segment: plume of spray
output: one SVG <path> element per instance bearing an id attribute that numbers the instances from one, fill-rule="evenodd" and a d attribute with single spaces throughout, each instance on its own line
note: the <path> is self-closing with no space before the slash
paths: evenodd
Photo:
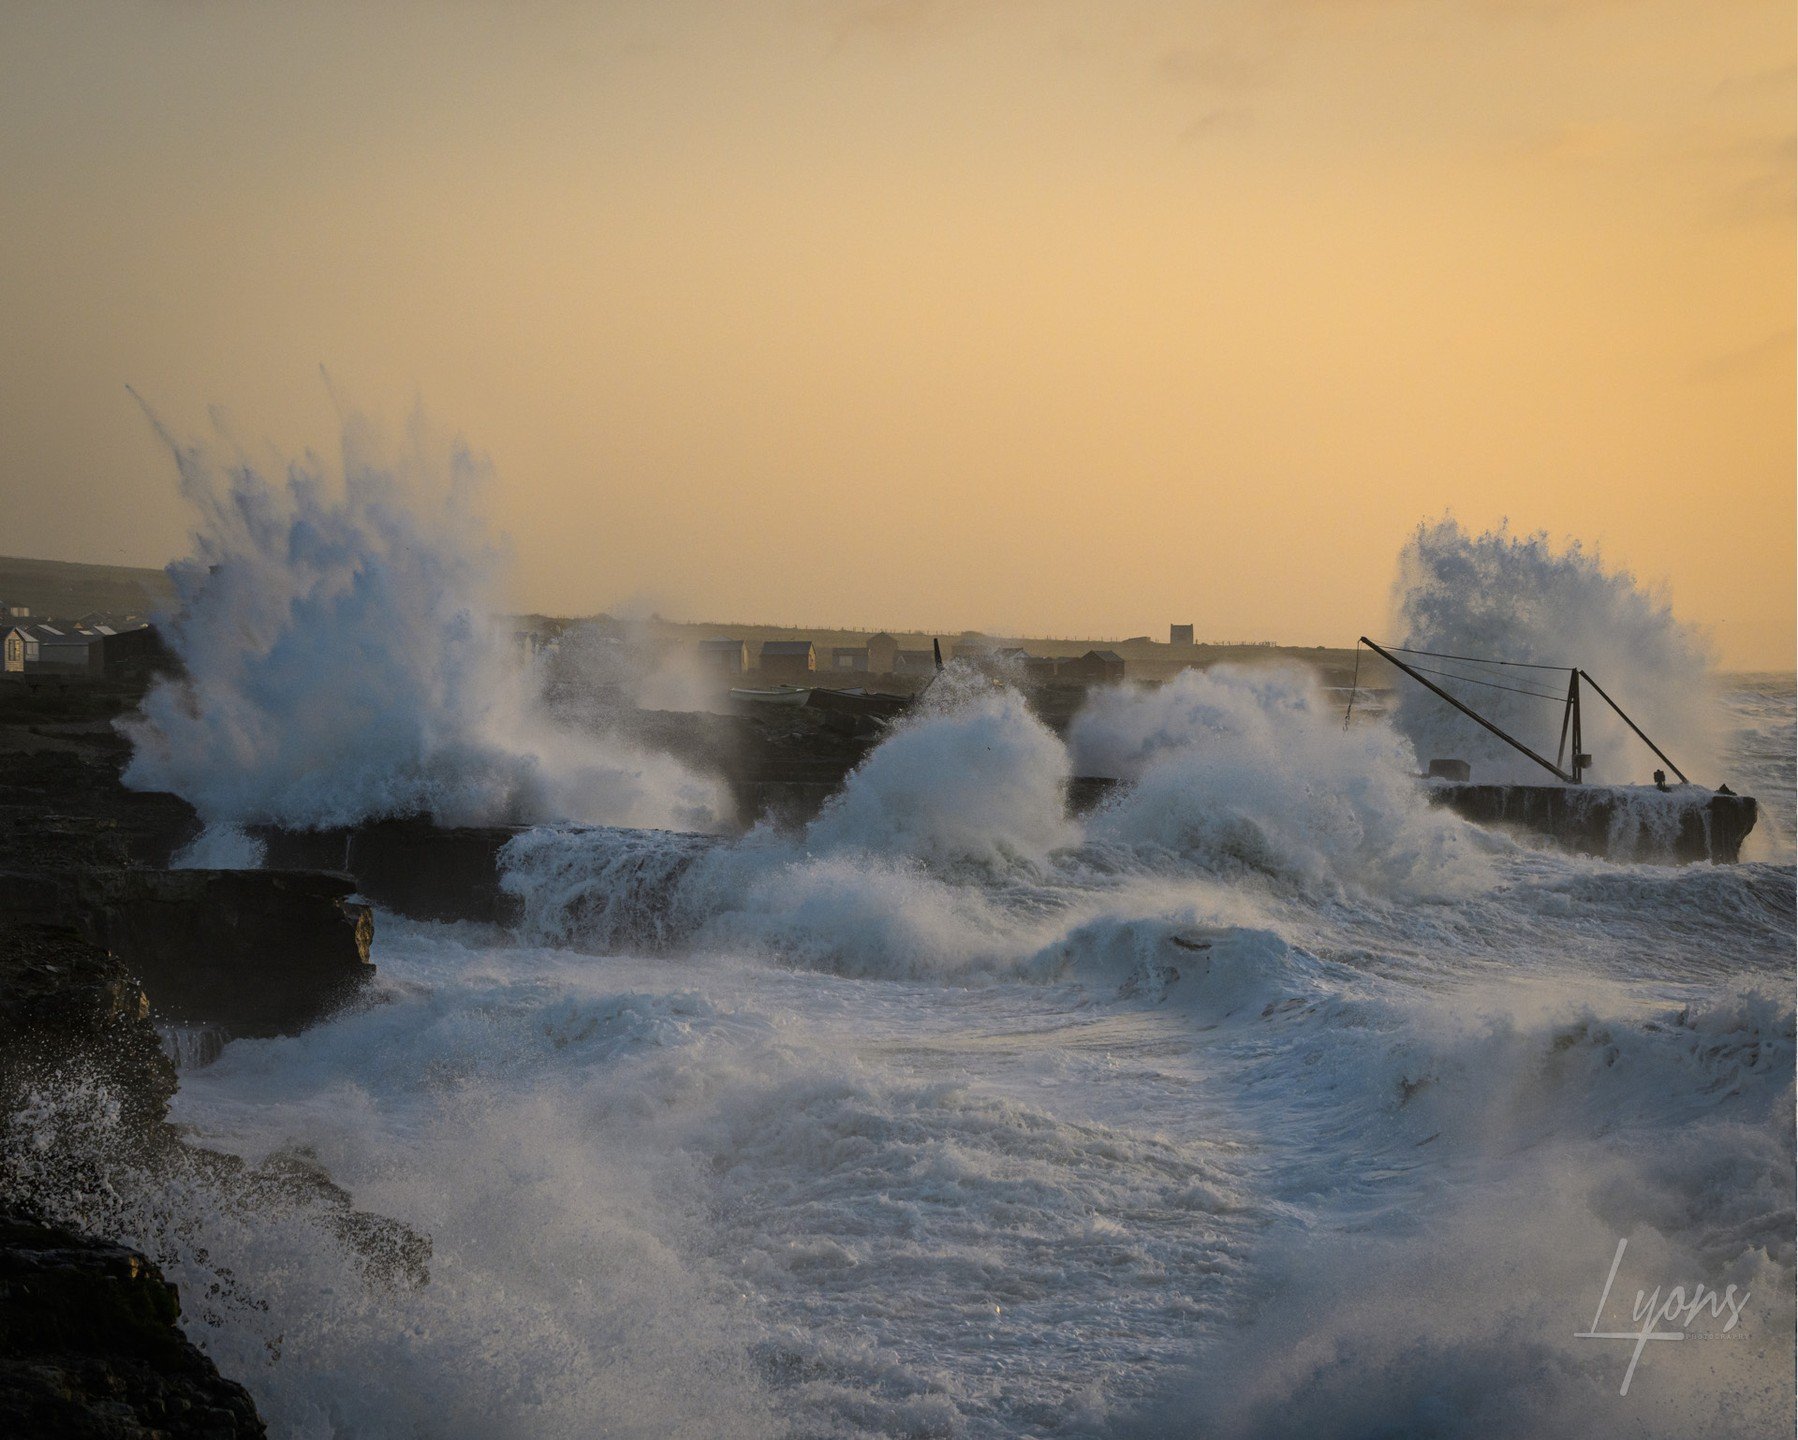
<path id="1" fill-rule="evenodd" d="M 970 865 L 998 874 L 1016 865 L 1042 864 L 1053 850 L 1074 843 L 1079 833 L 1066 817 L 1065 794 L 1070 774 L 1067 753 L 1055 736 L 1031 714 L 1021 695 L 977 677 L 964 678 L 953 665 L 927 696 L 917 715 L 873 751 L 809 828 L 807 840 L 812 853 L 859 853 L 912 859 L 943 872 Z"/>
<path id="2" fill-rule="evenodd" d="M 949 667 L 922 705 L 873 751 L 801 835 L 788 837 L 757 830 L 742 845 L 717 849 L 690 870 L 681 903 L 702 920 L 695 926 L 702 944 L 780 954 L 809 967 L 863 975 L 949 974 L 1010 964 L 1033 947 L 1029 922 L 1009 911 L 1003 897 L 1012 882 L 1027 890 L 1059 849 L 1079 840 L 1066 814 L 1067 755 L 1060 743 L 1029 711 L 1020 695 Z"/>
<path id="3" fill-rule="evenodd" d="M 552 653 L 546 656 L 547 692 L 553 706 L 588 713 L 596 706 L 620 711 L 722 712 L 728 709 L 727 687 L 716 672 L 705 670 L 691 641 L 684 636 L 670 638 L 644 602 L 632 602 L 619 613 L 571 623 L 563 631 Z"/>
<path id="4" fill-rule="evenodd" d="M 182 494 L 197 512 L 193 556 L 170 567 L 178 605 L 163 627 L 184 673 L 158 682 L 123 728 L 135 747 L 124 780 L 133 788 L 174 791 L 192 804 L 209 827 L 269 823 L 306 828 L 425 813 L 444 823 L 579 822 L 714 828 L 728 812 L 723 791 L 665 757 L 557 728 L 545 717 L 531 670 L 499 617 L 503 553 L 488 536 L 478 505 L 489 467 L 461 441 L 440 442 L 416 415 L 397 451 L 382 444 L 366 420 L 346 414 L 335 464 L 311 453 L 275 469 L 252 462 L 223 435 L 212 445 L 181 442 L 150 415 L 176 462 Z"/>
<path id="5" fill-rule="evenodd" d="M 1465 822 L 1430 806 L 1413 778 L 1417 762 L 1407 741 L 1383 725 L 1345 729 L 1335 703 L 1324 698 L 1311 671 L 1295 665 L 1263 664 L 1187 671 L 1158 689 L 1113 688 L 1096 692 L 1076 717 L 1068 734 L 1077 773 L 1116 776 L 1128 787 L 1087 822 L 1088 839 L 1218 874 L 1256 873 L 1328 892 L 1345 884 L 1423 896 L 1465 893 L 1489 878 L 1481 840 Z"/>
<path id="6" fill-rule="evenodd" d="M 1397 629 L 1408 647 L 1460 656 L 1513 660 L 1586 669 L 1693 780 L 1715 783 L 1719 736 L 1711 650 L 1703 637 L 1676 620 L 1664 591 L 1642 587 L 1630 573 L 1606 569 L 1598 555 L 1574 541 L 1558 551 L 1543 532 L 1519 537 L 1503 527 L 1474 536 L 1447 518 L 1420 526 L 1400 555 L 1394 599 Z M 1503 669 L 1419 657 L 1417 662 L 1486 683 L 1433 676 L 1434 680 L 1551 760 L 1557 752 L 1568 672 Z M 1424 689 L 1401 679 L 1396 721 L 1422 758 L 1457 757 L 1474 762 L 1476 780 L 1545 783 L 1547 773 Z M 1595 758 L 1586 778 L 1614 784 L 1644 782 L 1661 762 L 1595 694 L 1582 686 L 1583 747 Z"/>

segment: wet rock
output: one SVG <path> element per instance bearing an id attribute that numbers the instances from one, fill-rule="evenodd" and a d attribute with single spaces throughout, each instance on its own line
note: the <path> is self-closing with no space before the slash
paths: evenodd
<path id="1" fill-rule="evenodd" d="M 353 998 L 375 971 L 369 959 L 374 922 L 368 906 L 350 900 L 356 885 L 343 875 L 303 872 L 207 870 L 85 872 L 75 879 L 75 909 L 90 937 L 118 956 L 140 980 L 154 1018 L 167 1023 L 206 1022 L 240 1037 L 296 1033 Z"/>
<path id="2" fill-rule="evenodd" d="M 516 899 L 500 890 L 497 863 L 498 850 L 523 828 L 514 826 L 440 827 L 427 819 L 382 820 L 356 828 L 349 849 L 349 867 L 364 895 L 376 904 L 419 919 L 509 922 L 515 914 Z"/>
<path id="3" fill-rule="evenodd" d="M 44 1223 L 18 1210 L 0 1208 L 0 1435 L 77 1440 L 156 1440 L 160 1437 L 229 1440 L 267 1434 L 247 1390 L 221 1376 L 209 1358 L 181 1335 L 179 1293 L 142 1254 L 123 1246 Z"/>
<path id="4" fill-rule="evenodd" d="M 305 1205 L 322 1216 L 344 1250 L 356 1257 L 367 1280 L 386 1289 L 425 1285 L 429 1277 L 428 1265 L 432 1252 L 431 1240 L 398 1220 L 353 1208 L 350 1193 L 335 1183 L 311 1147 L 297 1145 L 272 1153 L 262 1164 L 243 1173 L 243 1194 L 252 1204 L 272 1206 Z"/>
<path id="5" fill-rule="evenodd" d="M 76 1071 L 104 1085 L 121 1108 L 121 1119 L 129 1132 L 160 1124 L 176 1087 L 176 1075 L 147 1019 L 149 1003 L 134 974 L 118 959 L 70 927 L 12 922 L 0 927 L 0 1117 L 11 1114 L 32 1086 Z"/>
<path id="6" fill-rule="evenodd" d="M 516 899 L 499 888 L 497 852 L 525 826 L 439 826 L 426 816 L 376 821 L 350 828 L 304 831 L 259 826 L 250 833 L 265 845 L 267 866 L 335 866 L 353 878 L 360 894 L 376 905 L 413 919 L 507 923 L 516 917 Z"/>

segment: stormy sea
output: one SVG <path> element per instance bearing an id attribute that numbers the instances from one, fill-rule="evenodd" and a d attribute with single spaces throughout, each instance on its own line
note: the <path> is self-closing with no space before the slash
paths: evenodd
<path id="1" fill-rule="evenodd" d="M 636 745 L 557 731 L 483 626 L 498 560 L 459 505 L 403 506 L 386 471 L 264 480 L 181 456 L 202 519 L 175 633 L 188 676 L 145 702 L 130 783 L 184 795 L 210 824 L 193 863 L 257 863 L 247 824 L 332 825 L 395 812 L 531 821 L 502 856 L 512 927 L 375 918 L 378 977 L 365 1001 L 294 1037 L 237 1041 L 183 1068 L 171 1117 L 201 1143 L 251 1159 L 303 1152 L 366 1210 L 399 1219 L 432 1242 L 424 1284 L 372 1275 L 319 1206 L 254 1206 L 122 1166 L 71 1215 L 152 1252 L 188 1298 L 187 1333 L 252 1394 L 275 1435 L 295 1437 L 1760 1435 L 1790 1433 L 1793 1409 L 1794 677 L 1718 675 L 1660 595 L 1543 540 L 1425 525 L 1398 564 L 1392 634 L 1446 653 L 1568 656 L 1647 702 L 1651 732 L 1699 781 L 1759 797 L 1760 822 L 1739 865 L 1619 864 L 1474 826 L 1425 801 L 1419 760 L 1455 752 L 1498 774 L 1506 760 L 1397 694 L 1349 698 L 1284 665 L 1190 671 L 1164 686 L 1096 689 L 1064 734 L 1045 726 L 1019 689 L 951 668 L 803 829 L 733 828 L 712 783 Z M 1655 762 L 1591 721 L 1600 777 L 1640 783 Z M 1072 775 L 1120 781 L 1096 811 L 1068 813 Z M 106 1146 L 104 1104 L 72 1092 L 62 1102 Z"/>

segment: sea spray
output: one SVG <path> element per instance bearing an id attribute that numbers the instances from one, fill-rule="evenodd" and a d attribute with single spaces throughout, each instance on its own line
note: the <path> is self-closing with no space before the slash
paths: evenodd
<path id="1" fill-rule="evenodd" d="M 1704 638 L 1677 620 L 1665 593 L 1644 587 L 1628 572 L 1606 568 L 1599 556 L 1574 541 L 1558 551 L 1543 532 L 1520 537 L 1504 527 L 1472 536 L 1450 518 L 1420 526 L 1400 556 L 1394 595 L 1395 628 L 1405 646 L 1449 655 L 1585 668 L 1695 782 L 1717 785 L 1718 717 L 1710 649 Z M 1442 672 L 1430 678 L 1545 756 L 1554 757 L 1560 736 L 1569 672 L 1562 670 L 1501 669 L 1455 660 L 1406 656 Z M 1549 774 L 1409 679 L 1400 677 L 1396 722 L 1423 758 L 1452 757 L 1473 761 L 1476 780 L 1553 783 Z M 1583 744 L 1595 762 L 1584 778 L 1610 783 L 1643 783 L 1663 764 L 1587 686 L 1582 701 Z"/>
<path id="2" fill-rule="evenodd" d="M 501 857 L 505 888 L 523 898 L 525 933 L 536 939 L 586 948 L 748 950 L 812 968 L 862 975 L 946 974 L 1013 964 L 1033 948 L 1043 886 L 1057 852 L 1079 842 L 1079 830 L 1066 816 L 1067 752 L 1016 693 L 982 683 L 951 703 L 942 700 L 897 728 L 857 769 L 816 820 L 796 836 L 763 826 L 731 844 L 672 834 L 554 828 L 534 829 L 508 844 Z"/>
<path id="3" fill-rule="evenodd" d="M 1487 880 L 1484 854 L 1492 842 L 1458 819 L 1429 806 L 1415 778 L 1416 761 L 1407 742 L 1381 724 L 1347 730 L 1309 671 L 1296 666 L 1271 664 L 1186 671 L 1159 689 L 1115 688 L 1096 692 L 1072 723 L 1069 742 L 1080 773 L 1110 775 L 1127 783 L 1120 794 L 1086 821 L 1088 838 L 1135 854 L 1209 872 L 1261 874 L 1309 889 L 1354 885 L 1423 896 L 1461 894 Z"/>
<path id="4" fill-rule="evenodd" d="M 596 708 L 618 723 L 627 724 L 634 710 L 691 712 L 728 710 L 728 691 L 715 670 L 706 670 L 695 647 L 683 633 L 667 634 L 640 601 L 615 613 L 567 623 L 541 660 L 546 700 L 551 712 L 578 725 L 588 724 Z"/>
<path id="5" fill-rule="evenodd" d="M 477 504 L 488 467 L 462 443 L 440 444 L 416 421 L 395 457 L 377 442 L 366 422 L 349 417 L 336 464 L 309 454 L 273 479 L 252 461 L 168 437 L 184 495 L 197 511 L 193 556 L 171 567 L 178 607 L 163 623 L 184 673 L 158 682 L 125 728 L 135 747 L 124 780 L 134 788 L 173 791 L 189 801 L 209 825 L 263 823 L 318 827 L 425 812 L 446 823 L 579 821 L 712 829 L 729 811 L 721 789 L 664 756 L 558 729 L 543 716 L 531 673 L 497 617 L 502 556 L 486 533 Z"/>
<path id="6" fill-rule="evenodd" d="M 204 827 L 194 839 L 174 852 L 170 860 L 170 868 L 251 870 L 260 868 L 266 856 L 266 843 L 233 822 L 216 821 Z"/>
<path id="7" fill-rule="evenodd" d="M 684 938 L 686 928 L 677 908 L 679 888 L 688 869 L 718 842 L 710 837 L 651 829 L 536 827 L 510 839 L 497 856 L 503 890 L 519 898 L 521 910 L 516 929 L 533 942 L 601 952 L 661 953 Z"/>
<path id="8" fill-rule="evenodd" d="M 1401 987 L 1360 1003 L 1361 1025 L 1336 1012 L 1264 1049 L 1267 1073 L 1240 1075 L 1244 1090 L 1259 1088 L 1302 1054 L 1308 1083 L 1302 1100 L 1286 1095 L 1285 1125 L 1333 1137 L 1314 1150 L 1348 1155 L 1360 1187 L 1301 1165 L 1284 1182 L 1308 1223 L 1277 1228 L 1263 1260 L 1262 1298 L 1238 1330 L 1216 1337 L 1188 1377 L 1119 1434 L 1149 1437 L 1198 1412 L 1217 1436 L 1414 1434 L 1517 1437 L 1612 1432 L 1625 1415 L 1632 1435 L 1775 1434 L 1791 1417 L 1789 1368 L 1768 1363 L 1791 1352 L 1791 1074 L 1793 1035 L 1790 995 L 1720 988 L 1674 1010 L 1629 1001 L 1626 988 L 1581 987 L 1587 997 L 1510 985 L 1461 994 L 1452 1008 Z M 1630 1361 L 1631 1303 L 1641 1289 L 1697 1283 L 1755 1297 L 1739 1335 L 1705 1324 L 1688 1337 L 1706 1344 L 1654 1348 L 1625 1403 L 1618 1390 Z M 1401 1215 L 1391 1201 L 1406 1172 L 1445 1186 L 1422 1215 Z M 1628 1241 L 1628 1266 L 1592 1335 L 1619 1240 Z"/>
<path id="9" fill-rule="evenodd" d="M 709 948 L 757 951 L 814 968 L 868 976 L 963 976 L 1011 969 L 1031 949 L 1055 904 L 1045 904 L 1044 886 L 1057 852 L 1078 842 L 1078 830 L 1066 815 L 1067 753 L 1015 691 L 952 676 L 931 701 L 876 748 L 799 838 L 759 833 L 742 845 L 710 855 L 694 868 L 683 901 L 704 920 L 697 934 Z"/>
<path id="10" fill-rule="evenodd" d="M 1463 896 L 1488 881 L 1487 852 L 1503 843 L 1428 805 L 1405 742 L 1381 726 L 1345 732 L 1306 672 L 1279 666 L 1188 674 L 1163 689 L 1099 691 L 1073 725 L 1072 752 L 1032 714 L 1019 693 L 983 682 L 953 691 L 899 726 L 859 767 L 813 823 L 797 835 L 762 826 L 736 842 L 576 828 L 535 829 L 506 846 L 504 886 L 523 898 L 525 935 L 585 949 L 750 951 L 811 968 L 882 977 L 1011 973 L 1072 927 L 1192 904 L 1202 896 L 1216 920 L 1235 925 L 1258 918 L 1254 903 L 1217 886 L 1250 877 L 1264 896 L 1354 889 L 1379 895 Z M 1123 780 L 1119 796 L 1082 824 L 1067 816 L 1065 794 L 1077 755 L 1079 768 Z"/>
<path id="11" fill-rule="evenodd" d="M 969 866 L 997 873 L 1019 865 L 1041 864 L 1053 850 L 1073 843 L 1078 832 L 1067 819 L 1065 795 L 1070 772 L 1067 751 L 1033 714 L 1016 690 L 987 688 L 953 707 L 932 712 L 901 728 L 872 752 L 807 830 L 807 848 L 814 853 L 857 853 L 909 857 L 934 870 L 951 872 Z"/>

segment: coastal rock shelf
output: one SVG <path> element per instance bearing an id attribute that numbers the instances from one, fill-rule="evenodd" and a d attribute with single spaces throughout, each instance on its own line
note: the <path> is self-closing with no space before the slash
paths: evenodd
<path id="1" fill-rule="evenodd" d="M 389 1288 L 429 1283 L 430 1239 L 396 1220 L 357 1208 L 310 1151 L 293 1146 L 256 1164 L 190 1144 L 165 1118 L 178 1078 L 149 1019 L 152 1003 L 132 966 L 71 926 L 7 919 L 0 933 L 0 1435 L 89 1437 L 93 1440 L 152 1440 L 158 1436 L 253 1437 L 266 1433 L 247 1392 L 220 1373 L 179 1331 L 180 1297 L 142 1253 L 76 1229 L 70 1217 L 87 1214 L 86 1201 L 138 1176 L 165 1176 L 177 1189 L 210 1191 L 238 1207 L 303 1209 L 356 1261 L 371 1285 Z M 236 906 L 211 872 L 127 872 L 88 881 L 120 916 L 154 924 L 155 905 L 188 917 L 211 903 L 217 924 L 258 914 L 255 902 Z M 44 1124 L 38 1093 L 67 1090 L 71 1076 L 93 1087 L 111 1113 L 106 1144 L 88 1144 L 84 1125 Z M 246 894 L 302 896 L 301 912 L 314 915 L 320 897 L 336 902 L 350 887 L 339 877 L 245 875 Z M 248 995 L 260 988 L 241 948 L 231 991 Z M 280 918 L 278 906 L 242 929 L 251 944 Z M 186 942 L 203 946 L 209 936 L 204 924 Z M 306 944 L 304 922 L 289 944 Z"/>
<path id="2" fill-rule="evenodd" d="M 176 1075 L 147 1020 L 150 1006 L 139 982 L 121 961 L 67 926 L 12 922 L 0 927 L 0 1125 L 15 1111 L 26 1089 L 63 1068 L 76 1068 L 102 1083 L 117 1101 L 125 1134 L 160 1123 L 176 1086 Z"/>
<path id="3" fill-rule="evenodd" d="M 323 872 L 199 870 L 88 872 L 77 879 L 78 912 L 95 940 L 120 957 L 144 985 L 154 1018 L 167 1022 L 209 1022 L 234 1035 L 263 1036 L 298 1032 L 353 996 L 375 971 L 369 959 L 374 924 L 369 906 L 349 899 L 355 886 L 343 876 Z"/>
<path id="4" fill-rule="evenodd" d="M 497 859 L 500 848 L 524 828 L 515 826 L 448 827 L 421 817 L 378 821 L 355 827 L 304 831 L 264 827 L 251 832 L 266 846 L 265 865 L 276 868 L 335 870 L 352 878 L 361 896 L 381 907 L 414 919 L 507 922 L 515 916 L 516 900 L 500 889 Z"/>
<path id="5" fill-rule="evenodd" d="M 0 1209 L 0 1433 L 18 1437 L 55 1436 L 73 1440 L 149 1440 L 161 1436 L 204 1436 L 211 1440 L 249 1440 L 267 1433 L 244 1387 L 221 1376 L 213 1362 L 180 1332 L 178 1292 L 143 1254 L 118 1244 L 42 1222 L 12 1209 Z"/>

